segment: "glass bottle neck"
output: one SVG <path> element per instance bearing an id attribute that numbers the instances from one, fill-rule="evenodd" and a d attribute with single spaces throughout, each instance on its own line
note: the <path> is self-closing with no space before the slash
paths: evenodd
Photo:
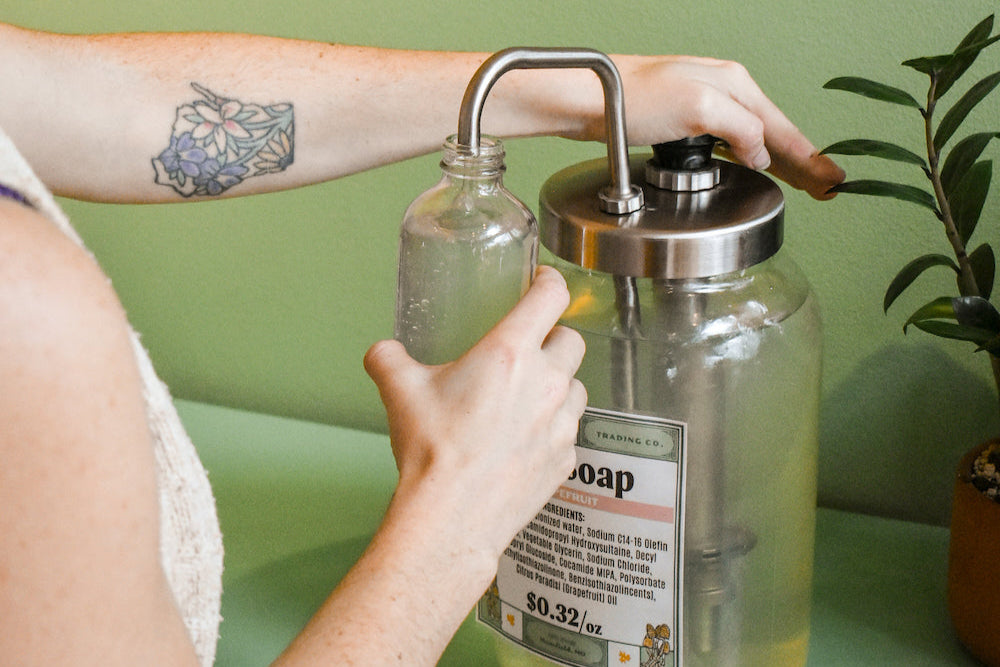
<path id="1" fill-rule="evenodd" d="M 457 140 L 457 135 L 451 135 L 443 145 L 442 156 L 440 166 L 446 177 L 465 179 L 490 180 L 500 181 L 505 170 L 505 153 L 502 143 L 498 138 L 483 135 L 480 141 L 479 152 L 474 155 L 470 146 L 459 144 Z"/>

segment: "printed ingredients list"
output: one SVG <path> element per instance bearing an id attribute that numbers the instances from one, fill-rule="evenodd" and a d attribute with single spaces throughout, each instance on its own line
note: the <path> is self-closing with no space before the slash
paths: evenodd
<path id="1" fill-rule="evenodd" d="M 480 606 L 480 618 L 492 608 L 496 628 L 528 648 L 577 666 L 603 664 L 611 658 L 638 656 L 647 638 L 647 627 L 675 629 L 678 596 L 680 524 L 678 506 L 682 469 L 681 446 L 661 447 L 662 455 L 652 458 L 587 446 L 585 423 L 577 449 L 577 468 L 539 514 L 520 531 L 500 560 L 496 584 Z M 648 420 L 641 423 L 642 433 L 630 433 L 631 422 L 614 413 L 613 432 L 602 415 L 590 411 L 589 435 L 624 434 L 630 441 L 655 442 L 671 438 L 673 443 L 683 442 L 683 425 L 667 424 L 681 433 L 650 438 Z M 492 605 L 484 603 L 492 596 Z"/>

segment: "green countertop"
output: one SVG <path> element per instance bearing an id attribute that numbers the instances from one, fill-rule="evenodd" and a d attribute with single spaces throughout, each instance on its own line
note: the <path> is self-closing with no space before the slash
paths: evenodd
<path id="1" fill-rule="evenodd" d="M 298 631 L 366 545 L 390 497 L 395 480 L 395 469 L 386 436 L 181 401 L 178 408 L 208 470 L 216 495 L 226 548 L 222 625 L 217 666 L 265 666 Z M 809 666 L 975 665 L 954 639 L 944 605 L 948 531 L 939 527 L 820 509 L 818 519 Z M 491 636 L 469 619 L 458 632 L 440 665 L 495 665 L 487 649 Z"/>

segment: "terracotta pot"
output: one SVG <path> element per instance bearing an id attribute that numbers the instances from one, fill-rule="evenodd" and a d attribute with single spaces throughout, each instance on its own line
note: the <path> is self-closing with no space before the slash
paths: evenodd
<path id="1" fill-rule="evenodd" d="M 986 497 L 974 487 L 970 480 L 972 463 L 981 451 L 992 443 L 988 442 L 965 454 L 958 468 L 954 494 L 949 557 L 948 588 L 948 605 L 955 631 L 962 644 L 975 656 L 990 666 L 1000 667 L 1000 504 Z"/>

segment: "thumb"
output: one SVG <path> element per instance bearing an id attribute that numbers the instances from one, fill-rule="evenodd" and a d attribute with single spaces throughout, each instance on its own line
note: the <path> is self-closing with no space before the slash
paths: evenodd
<path id="1" fill-rule="evenodd" d="M 399 383 L 409 370 L 421 365 L 410 357 L 401 343 L 395 340 L 382 340 L 371 346 L 364 357 L 364 367 L 367 373 L 376 385 L 383 397 L 390 393 L 393 386 Z"/>

